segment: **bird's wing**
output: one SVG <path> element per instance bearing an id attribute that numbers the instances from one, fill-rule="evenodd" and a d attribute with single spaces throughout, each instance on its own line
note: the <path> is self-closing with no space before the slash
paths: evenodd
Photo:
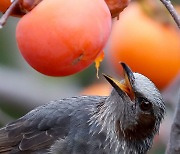
<path id="1" fill-rule="evenodd" d="M 73 106 L 68 104 L 68 102 L 63 103 L 59 102 L 54 102 L 43 106 L 41 106 L 30 112 L 23 117 L 11 123 L 0 129 L 0 153 L 7 153 L 10 151 L 20 151 L 25 151 L 25 153 L 36 150 L 49 148 L 57 138 L 64 138 L 67 134 L 69 130 L 70 113 L 73 109 Z"/>

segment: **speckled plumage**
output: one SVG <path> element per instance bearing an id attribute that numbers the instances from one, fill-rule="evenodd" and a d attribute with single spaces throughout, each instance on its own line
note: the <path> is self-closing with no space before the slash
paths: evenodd
<path id="1" fill-rule="evenodd" d="M 134 79 L 132 82 L 132 87 L 136 98 L 132 101 L 129 96 L 124 92 L 116 87 L 114 87 L 110 96 L 105 97 L 97 96 L 82 96 L 69 98 L 51 102 L 45 105 L 39 107 L 26 114 L 26 115 L 0 129 L 0 154 L 43 154 L 47 153 L 52 154 L 125 154 L 144 154 L 149 150 L 152 144 L 154 135 L 158 132 L 160 124 L 165 112 L 165 107 L 161 95 L 154 85 L 149 79 L 138 73 L 134 73 Z M 151 102 L 152 106 L 148 111 L 141 110 L 140 105 L 142 99 Z"/>

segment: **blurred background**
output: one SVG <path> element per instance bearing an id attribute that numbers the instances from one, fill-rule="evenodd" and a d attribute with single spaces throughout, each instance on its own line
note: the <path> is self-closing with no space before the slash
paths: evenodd
<path id="1" fill-rule="evenodd" d="M 120 79 L 122 76 L 120 65 L 117 65 L 118 61 L 124 61 L 131 67 L 133 71 L 142 73 L 150 78 L 157 86 L 163 95 L 167 108 L 167 112 L 164 120 L 161 126 L 160 133 L 155 139 L 153 147 L 149 154 L 160 154 L 165 152 L 166 145 L 169 137 L 171 125 L 173 121 L 173 117 L 179 96 L 180 80 L 180 33 L 175 24 L 161 3 L 150 0 L 139 0 L 132 3 L 121 13 L 118 21 L 114 18 L 113 23 L 112 33 L 105 49 L 105 58 L 100 67 L 100 79 L 96 79 L 96 70 L 93 64 L 87 69 L 77 74 L 65 77 L 51 77 L 43 75 L 36 71 L 28 65 L 21 55 L 17 47 L 15 35 L 16 25 L 19 19 L 11 16 L 3 29 L 0 29 L 0 127 L 11 121 L 23 115 L 35 107 L 49 102 L 49 101 L 77 95 L 109 95 L 111 88 L 102 77 L 101 72 L 105 73 Z M 172 0 L 177 10 L 180 10 L 179 0 Z"/>

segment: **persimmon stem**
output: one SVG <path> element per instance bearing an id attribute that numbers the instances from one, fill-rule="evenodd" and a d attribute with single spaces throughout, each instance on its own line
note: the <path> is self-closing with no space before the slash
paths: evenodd
<path id="1" fill-rule="evenodd" d="M 8 18 L 13 12 L 16 8 L 19 2 L 19 0 L 14 0 L 10 6 L 2 16 L 0 19 L 0 28 L 4 27 L 2 26 L 5 25 L 6 22 Z"/>
<path id="2" fill-rule="evenodd" d="M 170 0 L 160 0 L 164 5 L 167 9 L 173 18 L 177 25 L 180 30 L 180 16 L 175 9 L 172 4 Z"/>

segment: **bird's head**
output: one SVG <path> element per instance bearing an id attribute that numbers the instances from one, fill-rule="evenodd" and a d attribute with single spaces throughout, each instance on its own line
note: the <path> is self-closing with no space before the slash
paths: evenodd
<path id="1" fill-rule="evenodd" d="M 104 76 L 108 82 L 112 85 L 113 89 L 111 94 L 107 100 L 106 105 L 110 105 L 106 111 L 113 115 L 113 119 L 116 119 L 115 126 L 115 130 L 114 130 L 119 138 L 128 141 L 129 145 L 133 141 L 136 143 L 140 143 L 146 141 L 151 142 L 155 134 L 158 132 L 161 120 L 163 119 L 165 111 L 165 106 L 161 95 L 159 91 L 153 83 L 153 82 L 143 75 L 138 73 L 133 73 L 129 67 L 125 63 L 121 63 L 124 71 L 124 80 L 119 81 L 107 75 Z M 150 145 L 152 143 L 149 143 L 149 147 Z"/>

